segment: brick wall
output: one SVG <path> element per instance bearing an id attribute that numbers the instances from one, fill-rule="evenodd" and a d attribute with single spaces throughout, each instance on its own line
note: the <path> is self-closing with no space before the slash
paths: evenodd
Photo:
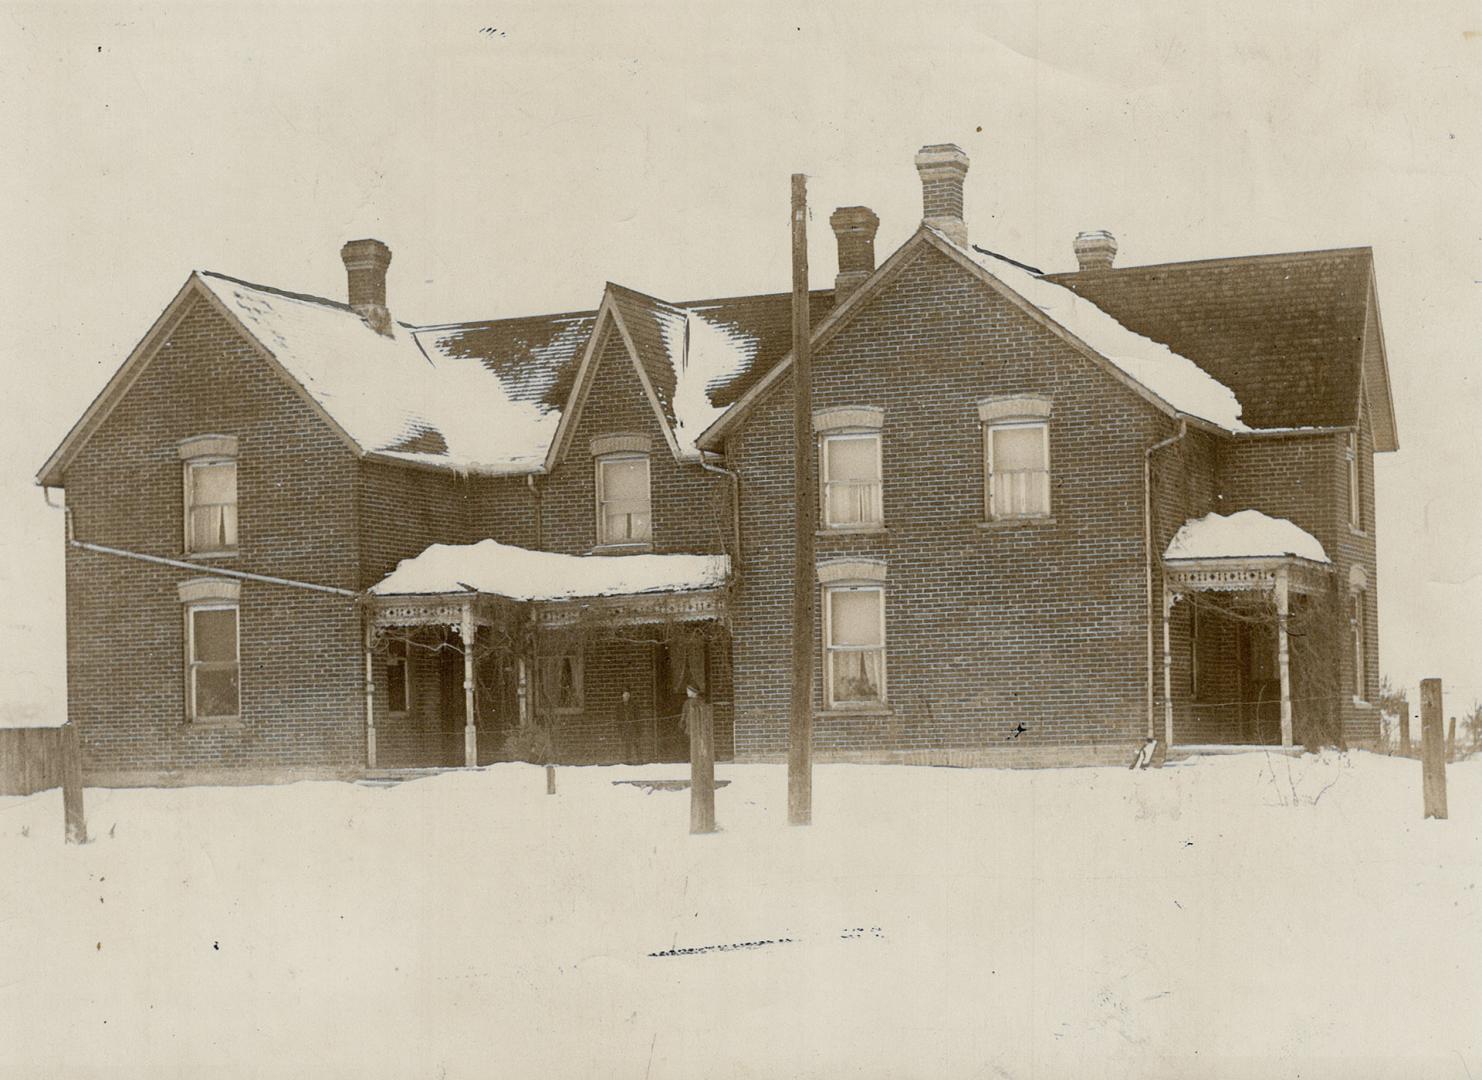
<path id="1" fill-rule="evenodd" d="M 820 752 L 866 753 L 880 759 L 947 750 L 1008 751 L 1024 760 L 1047 760 L 1063 748 L 1101 748 L 1118 757 L 1146 731 L 1146 629 L 1142 473 L 1145 448 L 1175 430 L 1165 417 L 1085 357 L 933 249 L 919 256 L 815 357 L 814 408 L 860 405 L 884 408 L 884 534 L 818 537 L 818 560 L 849 554 L 880 557 L 886 564 L 888 716 L 817 715 L 814 732 Z M 743 549 L 735 628 L 736 750 L 739 757 L 770 757 L 786 750 L 791 562 L 791 382 L 784 378 L 731 441 L 727 458 L 742 474 Z M 985 396 L 1040 393 L 1054 399 L 1051 423 L 1052 521 L 1012 527 L 984 527 L 982 435 L 975 404 Z M 1209 480 L 1189 481 L 1207 493 Z"/>
<path id="2" fill-rule="evenodd" d="M 359 616 L 349 599 L 245 581 L 240 590 L 241 724 L 212 728 L 185 722 L 183 616 L 175 585 L 198 574 L 69 548 L 66 561 L 69 715 L 80 727 L 87 768 L 96 780 L 226 768 L 242 770 L 351 769 L 363 760 Z M 238 436 L 239 554 L 199 560 L 204 564 L 352 589 L 359 585 L 356 458 L 333 432 L 208 303 L 192 300 L 143 373 L 79 452 L 65 474 L 68 501 L 78 539 L 148 554 L 183 557 L 183 472 L 176 444 L 191 436 L 215 432 Z"/>

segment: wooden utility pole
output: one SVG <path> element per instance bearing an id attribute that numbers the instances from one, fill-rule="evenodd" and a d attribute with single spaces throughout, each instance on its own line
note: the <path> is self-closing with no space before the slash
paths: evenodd
<path id="1" fill-rule="evenodd" d="M 1421 681 L 1421 711 L 1424 814 L 1425 818 L 1447 819 L 1445 759 L 1442 712 L 1442 681 L 1438 678 L 1429 678 Z"/>
<path id="2" fill-rule="evenodd" d="M 83 799 L 83 778 L 80 745 L 77 727 L 69 721 L 61 727 L 59 734 L 65 825 L 65 839 L 67 843 L 86 844 L 87 838 Z"/>
<path id="3" fill-rule="evenodd" d="M 808 285 L 806 176 L 794 173 L 791 179 L 792 330 L 793 355 L 795 551 L 792 612 L 792 685 L 788 780 L 789 824 L 811 825 L 812 704 L 814 617 L 814 530 L 816 526 L 816 491 L 813 481 L 813 455 L 809 297 Z"/>

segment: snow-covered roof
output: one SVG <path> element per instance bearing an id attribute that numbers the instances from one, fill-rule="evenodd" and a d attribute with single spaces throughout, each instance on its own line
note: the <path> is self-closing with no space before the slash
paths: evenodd
<path id="1" fill-rule="evenodd" d="M 369 590 L 376 596 L 417 595 L 476 592 L 524 601 L 542 601 L 711 589 L 724 585 L 729 575 L 730 559 L 722 555 L 654 554 L 603 556 L 583 556 L 537 551 L 487 540 L 465 545 L 434 544 L 412 559 L 402 560 L 394 571 Z"/>
<path id="2" fill-rule="evenodd" d="M 476 360 L 462 360 L 441 352 L 424 352 L 410 327 L 394 323 L 389 337 L 374 332 L 349 306 L 250 284 L 208 271 L 197 275 L 319 405 L 364 450 L 472 470 L 511 471 L 536 467 L 541 461 L 559 418 L 534 402 L 513 398 L 497 375 Z"/>
<path id="3" fill-rule="evenodd" d="M 1320 563 L 1330 563 L 1320 541 L 1289 520 L 1272 517 L 1256 510 L 1243 510 L 1227 516 L 1213 513 L 1186 522 L 1173 537 L 1164 554 L 1165 559 L 1278 558 L 1292 556 Z"/>
<path id="4" fill-rule="evenodd" d="M 960 253 L 1135 381 L 1179 412 L 1207 421 L 1231 432 L 1250 430 L 1241 418 L 1241 406 L 1233 391 L 1192 361 L 1165 346 L 1128 329 L 1111 316 L 1070 289 L 1031 272 L 1011 260 L 957 244 L 938 230 L 926 225 L 928 231 Z"/>

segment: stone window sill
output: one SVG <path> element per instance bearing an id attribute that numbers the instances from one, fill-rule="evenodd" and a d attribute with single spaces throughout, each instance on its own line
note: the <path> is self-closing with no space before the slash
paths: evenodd
<path id="1" fill-rule="evenodd" d="M 623 543 L 599 544 L 591 549 L 587 554 L 594 555 L 617 555 L 650 553 L 654 550 L 652 542 L 640 542 L 636 543 Z"/>
<path id="2" fill-rule="evenodd" d="M 1350 525 L 1349 528 L 1350 535 L 1359 538 L 1367 539 L 1369 535 L 1366 530 Z"/>
<path id="3" fill-rule="evenodd" d="M 203 730 L 216 731 L 228 731 L 241 729 L 243 725 L 240 718 L 231 718 L 227 719 L 189 720 L 183 725 L 187 731 Z"/>
<path id="4" fill-rule="evenodd" d="M 977 522 L 977 527 L 986 530 L 1014 529 L 1019 528 L 1031 528 L 1039 526 L 1055 526 L 1057 522 L 1055 516 L 1041 516 L 1039 517 L 1019 517 L 984 520 Z"/>
<path id="5" fill-rule="evenodd" d="M 817 530 L 814 535 L 819 538 L 869 536 L 889 536 L 889 530 L 882 525 L 863 528 L 830 528 Z"/>
<path id="6" fill-rule="evenodd" d="M 814 713 L 816 718 L 871 717 L 894 716 L 894 709 L 888 706 L 862 706 L 853 708 L 847 707 L 837 707 L 826 709 L 816 709 Z"/>
<path id="7" fill-rule="evenodd" d="M 184 553 L 183 559 L 190 560 L 236 559 L 239 555 L 239 549 L 230 550 L 191 552 Z"/>
<path id="8" fill-rule="evenodd" d="M 1372 709 L 1376 707 L 1373 703 L 1363 698 L 1355 696 L 1352 699 L 1352 704 L 1356 707 L 1368 709 Z"/>

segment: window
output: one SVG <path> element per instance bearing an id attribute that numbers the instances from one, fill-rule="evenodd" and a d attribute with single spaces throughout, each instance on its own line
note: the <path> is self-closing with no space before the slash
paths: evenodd
<path id="1" fill-rule="evenodd" d="M 597 462 L 598 539 L 599 545 L 633 545 L 650 543 L 652 536 L 649 459 L 645 453 L 602 456 Z"/>
<path id="2" fill-rule="evenodd" d="M 1347 462 L 1349 523 L 1351 528 L 1358 529 L 1362 528 L 1361 513 L 1361 499 L 1360 468 L 1357 432 L 1350 432 L 1347 437 L 1346 454 Z"/>
<path id="3" fill-rule="evenodd" d="M 821 447 L 821 469 L 825 527 L 831 529 L 854 529 L 877 528 L 882 525 L 881 437 L 878 431 L 831 433 L 823 436 Z"/>
<path id="4" fill-rule="evenodd" d="M 393 714 L 404 714 L 409 711 L 410 699 L 410 676 L 408 646 L 406 641 L 394 639 L 388 643 L 388 655 L 386 663 L 386 678 L 389 706 L 389 711 Z"/>
<path id="5" fill-rule="evenodd" d="M 1049 513 L 1048 424 L 1041 422 L 1005 422 L 988 425 L 986 441 L 988 486 L 988 516 L 993 519 L 1045 516 Z"/>
<path id="6" fill-rule="evenodd" d="M 885 704 L 884 588 L 878 585 L 830 585 L 824 589 L 825 639 L 826 647 L 825 693 L 827 708 L 855 708 Z"/>
<path id="7" fill-rule="evenodd" d="M 1361 591 L 1351 592 L 1351 610 L 1350 619 L 1354 668 L 1353 696 L 1359 700 L 1367 700 L 1366 668 L 1365 625 L 1366 592 Z"/>
<path id="8" fill-rule="evenodd" d="M 1052 410 L 1052 400 L 1042 396 L 1020 395 L 980 400 L 978 404 L 979 418 L 983 425 L 983 437 L 986 517 L 991 521 L 1048 517 L 1051 511 L 1049 421 Z"/>
<path id="9" fill-rule="evenodd" d="M 541 687 L 546 707 L 558 713 L 580 712 L 584 704 L 582 655 L 578 652 L 566 652 L 540 657 Z"/>
<path id="10" fill-rule="evenodd" d="M 200 554 L 231 552 L 237 549 L 237 473 L 236 464 L 237 440 L 230 436 L 208 435 L 195 437 L 180 444 L 179 453 L 184 465 L 184 548 L 187 553 Z"/>
<path id="11" fill-rule="evenodd" d="M 239 689 L 238 610 L 236 604 L 195 604 L 187 608 L 187 653 L 189 660 L 189 715 L 194 722 L 234 720 L 240 715 Z"/>

